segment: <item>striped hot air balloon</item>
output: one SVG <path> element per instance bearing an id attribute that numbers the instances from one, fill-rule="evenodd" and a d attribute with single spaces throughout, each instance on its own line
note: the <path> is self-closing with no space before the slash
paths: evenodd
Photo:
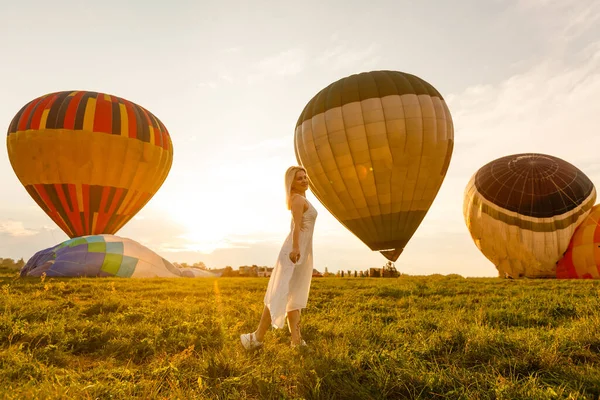
<path id="1" fill-rule="evenodd" d="M 160 187 L 166 178 L 172 164 L 173 148 L 169 133 L 160 120 L 144 108 L 124 99 L 107 94 L 83 91 L 65 91 L 44 95 L 28 103 L 16 114 L 8 129 L 7 145 L 10 162 L 18 178 L 35 201 L 66 234 L 71 237 L 103 233 L 114 234 L 147 203 Z"/>
<path id="2" fill-rule="evenodd" d="M 372 250 L 378 250 L 392 262 L 397 259 L 423 219 L 437 194 L 447 171 L 453 150 L 453 126 L 451 116 L 444 99 L 434 87 L 416 76 L 396 71 L 375 71 L 349 76 L 329 85 L 312 98 L 301 114 L 295 129 L 295 151 L 298 162 L 307 169 L 311 191 L 333 215 Z"/>
<path id="3" fill-rule="evenodd" d="M 466 224 L 475 243 L 482 252 L 497 268 L 500 276 L 516 278 L 522 277 L 543 278 L 556 276 L 556 263 L 565 251 L 576 228 L 589 215 L 596 198 L 595 186 L 582 171 L 560 158 L 541 154 L 518 154 L 500 158 L 485 165 L 475 173 L 466 187 L 463 209 Z"/>
<path id="4" fill-rule="evenodd" d="M 557 262 L 556 277 L 560 279 L 600 279 L 600 205 L 596 205 L 592 209 L 590 213 L 576 230 L 572 237 L 567 250 L 563 257 Z"/>

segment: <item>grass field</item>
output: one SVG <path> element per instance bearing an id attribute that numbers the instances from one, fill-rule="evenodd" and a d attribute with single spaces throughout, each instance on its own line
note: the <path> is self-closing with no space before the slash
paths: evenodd
<path id="1" fill-rule="evenodd" d="M 267 278 L 171 279 L 19 279 L 16 270 L 0 270 L 0 398 L 101 398 L 328 399 L 442 399 L 600 399 L 600 282 L 585 281 L 466 279 L 457 276 L 403 277 L 396 279 L 343 278 L 313 278 L 309 308 L 302 314 L 302 330 L 310 349 L 291 349 L 287 330 L 269 331 L 264 348 L 249 353 L 241 349 L 239 334 L 254 330 L 260 314 Z"/>

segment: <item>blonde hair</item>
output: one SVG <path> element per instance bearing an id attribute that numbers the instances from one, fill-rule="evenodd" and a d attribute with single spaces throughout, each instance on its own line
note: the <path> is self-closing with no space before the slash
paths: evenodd
<path id="1" fill-rule="evenodd" d="M 306 174 L 306 168 L 299 166 L 292 166 L 287 169 L 285 176 L 286 201 L 287 209 L 291 209 L 291 191 L 293 182 L 298 171 L 304 171 Z"/>

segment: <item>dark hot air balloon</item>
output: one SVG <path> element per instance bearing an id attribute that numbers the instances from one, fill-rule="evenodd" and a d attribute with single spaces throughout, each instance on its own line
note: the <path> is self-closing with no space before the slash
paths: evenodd
<path id="1" fill-rule="evenodd" d="M 581 170 L 559 158 L 542 154 L 517 154 L 500 158 L 485 165 L 475 173 L 466 187 L 463 210 L 466 224 L 475 243 L 482 252 L 497 268 L 500 276 L 516 278 L 523 277 L 547 278 L 556 276 L 556 263 L 565 251 L 576 228 L 588 216 L 596 198 L 596 191 L 593 184 Z"/>
<path id="2" fill-rule="evenodd" d="M 309 101 L 298 120 L 295 131 L 295 151 L 298 162 L 306 168 L 312 192 L 333 215 L 372 250 L 379 250 L 388 260 L 396 260 L 422 221 L 436 196 L 446 174 L 453 150 L 453 126 L 451 116 L 443 97 L 433 86 L 416 76 L 396 71 L 375 71 L 349 76 L 331 84 L 322 90 Z"/>

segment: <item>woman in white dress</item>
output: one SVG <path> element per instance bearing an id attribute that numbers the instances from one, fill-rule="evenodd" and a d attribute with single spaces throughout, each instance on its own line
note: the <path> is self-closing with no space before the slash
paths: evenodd
<path id="1" fill-rule="evenodd" d="M 270 326 L 283 329 L 287 315 L 288 326 L 291 334 L 291 346 L 306 345 L 301 336 L 300 327 L 300 310 L 306 308 L 313 269 L 312 240 L 317 211 L 306 199 L 305 193 L 308 188 L 308 179 L 304 167 L 294 166 L 286 170 L 285 178 L 286 198 L 287 206 L 292 215 L 291 230 L 282 247 L 275 266 L 272 272 L 264 299 L 265 306 L 257 330 L 247 334 L 242 334 L 240 338 L 243 346 L 247 349 L 257 348 L 263 344 L 263 338 Z"/>

